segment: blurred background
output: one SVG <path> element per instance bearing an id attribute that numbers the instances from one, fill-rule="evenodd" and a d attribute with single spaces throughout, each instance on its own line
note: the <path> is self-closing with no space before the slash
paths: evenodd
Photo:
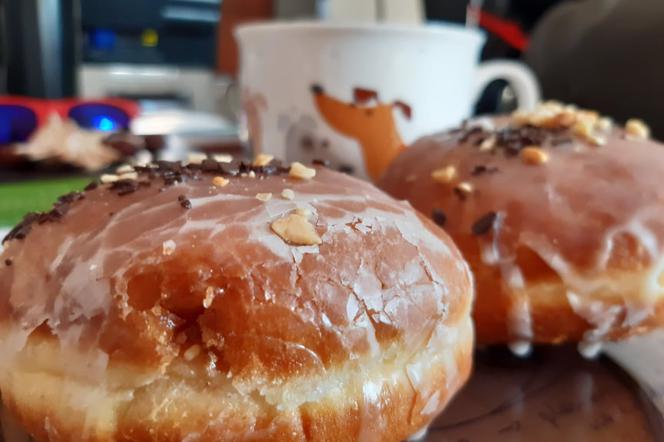
<path id="1" fill-rule="evenodd" d="M 251 149 L 241 124 L 240 99 L 237 84 L 238 56 L 232 30 L 239 24 L 252 21 L 309 19 L 417 24 L 442 21 L 482 28 L 488 37 L 481 59 L 507 58 L 524 60 L 537 75 L 544 96 L 596 109 L 621 121 L 637 115 L 650 123 L 655 137 L 664 133 L 664 124 L 658 121 L 662 92 L 659 47 L 664 41 L 664 3 L 660 0 L 470 0 L 34 0 L 0 0 L 0 88 L 6 99 L 30 97 L 49 100 L 29 103 L 47 114 L 50 105 L 60 108 L 60 115 L 72 115 L 81 99 L 117 99 L 126 121 L 104 116 L 84 122 L 84 118 L 71 125 L 67 118 L 40 117 L 20 136 L 10 131 L 8 121 L 0 121 L 0 225 L 11 225 L 26 211 L 46 207 L 62 191 L 80 186 L 93 174 L 128 160 L 183 159 L 192 151 L 250 156 Z M 497 80 L 488 87 L 475 105 L 475 113 L 506 112 L 515 108 L 514 95 L 505 82 Z M 12 115 L 14 127 L 22 116 Z M 72 102 L 56 101 L 74 97 Z"/>
<path id="2" fill-rule="evenodd" d="M 529 34 L 546 11 L 565 0 L 498 0 L 479 2 L 463 0 L 358 0 L 247 0 L 239 1 L 225 0 L 4 0 L 0 2 L 2 51 L 0 85 L 5 93 L 48 98 L 118 96 L 139 100 L 143 111 L 176 108 L 218 113 L 232 120 L 236 109 L 227 89 L 237 73 L 237 52 L 231 30 L 238 24 L 246 21 L 304 19 L 371 21 L 394 23 L 413 23 L 444 21 L 465 24 L 468 18 L 468 8 L 475 2 L 482 12 L 477 24 L 488 32 L 489 38 L 482 58 L 519 58 L 527 46 Z"/>

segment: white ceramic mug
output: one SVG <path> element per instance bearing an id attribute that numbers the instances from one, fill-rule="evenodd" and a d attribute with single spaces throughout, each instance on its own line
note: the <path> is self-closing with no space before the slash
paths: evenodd
<path id="1" fill-rule="evenodd" d="M 456 125 L 469 116 L 477 96 L 491 80 L 505 79 L 513 86 L 520 108 L 532 108 L 540 98 L 536 79 L 526 67 L 516 62 L 496 61 L 479 64 L 477 59 L 485 37 L 480 31 L 447 24 L 412 26 L 361 24 L 346 25 L 317 22 L 271 22 L 241 26 L 236 33 L 239 44 L 241 61 L 240 84 L 246 126 L 255 151 L 269 153 L 289 161 L 328 160 L 334 168 L 377 179 L 390 161 L 408 144 L 420 136 Z"/>

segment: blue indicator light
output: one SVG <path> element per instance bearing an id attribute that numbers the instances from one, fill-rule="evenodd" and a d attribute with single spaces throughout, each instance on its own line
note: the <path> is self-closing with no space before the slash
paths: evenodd
<path id="1" fill-rule="evenodd" d="M 110 131 L 115 130 L 117 126 L 115 122 L 107 117 L 101 116 L 96 118 L 95 118 L 93 122 L 94 127 L 102 131 Z"/>
<path id="2" fill-rule="evenodd" d="M 116 42 L 116 34 L 111 30 L 98 28 L 90 31 L 89 36 L 89 41 L 92 48 L 96 50 L 105 51 L 111 51 L 115 48 Z"/>

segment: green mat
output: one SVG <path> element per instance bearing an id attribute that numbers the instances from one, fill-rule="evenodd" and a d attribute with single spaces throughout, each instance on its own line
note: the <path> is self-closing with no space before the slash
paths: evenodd
<path id="1" fill-rule="evenodd" d="M 77 177 L 75 178 L 65 178 L 4 183 L 0 183 L 0 227 L 6 227 L 15 225 L 27 212 L 34 211 L 41 211 L 49 209 L 56 200 L 58 196 L 73 191 L 82 189 L 92 180 L 88 177 Z"/>

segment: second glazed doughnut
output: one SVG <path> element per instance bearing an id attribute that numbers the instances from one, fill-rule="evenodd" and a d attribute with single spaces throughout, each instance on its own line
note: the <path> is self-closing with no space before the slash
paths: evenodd
<path id="1" fill-rule="evenodd" d="M 596 113 L 557 103 L 546 103 L 534 111 L 506 117 L 473 121 L 458 129 L 422 138 L 395 160 L 380 183 L 384 190 L 396 197 L 407 200 L 449 232 L 474 270 L 478 291 L 474 315 L 479 343 L 510 343 L 517 352 L 527 352 L 530 343 L 581 342 L 581 349 L 593 353 L 604 340 L 613 340 L 649 330 L 664 323 L 663 283 L 664 251 L 664 146 L 649 139 L 647 126 L 634 119 L 621 128 Z"/>

